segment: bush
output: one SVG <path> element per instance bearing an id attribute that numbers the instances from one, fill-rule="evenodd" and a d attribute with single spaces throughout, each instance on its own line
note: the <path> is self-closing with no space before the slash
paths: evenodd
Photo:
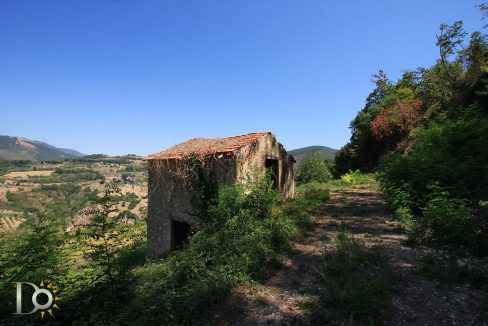
<path id="1" fill-rule="evenodd" d="M 364 174 L 362 173 L 358 170 L 349 170 L 347 173 L 341 176 L 341 180 L 344 184 L 348 185 L 352 185 L 369 184 L 374 182 L 374 178 L 372 174 Z"/>
<path id="2" fill-rule="evenodd" d="M 296 174 L 296 180 L 298 183 L 319 182 L 326 182 L 331 178 L 331 174 L 327 167 L 325 163 L 319 156 L 316 152 L 312 152 L 306 154 L 299 163 L 297 167 Z"/>
<path id="3" fill-rule="evenodd" d="M 458 118 L 450 120 L 441 119 L 427 129 L 417 131 L 417 142 L 408 155 L 394 155 L 382 160 L 378 173 L 378 178 L 392 208 L 402 216 L 408 212 L 409 218 L 415 225 L 410 234 L 413 240 L 434 240 L 442 242 L 468 245 L 475 251 L 481 254 L 488 254 L 488 230 L 486 226 L 486 215 L 478 203 L 488 195 L 488 151 L 485 145 L 488 141 L 488 119 L 474 116 L 472 112 L 466 109 Z"/>
<path id="4" fill-rule="evenodd" d="M 54 236 L 47 232 L 19 233 L 19 237 L 0 238 L 0 282 L 0 301 L 3 305 L 4 283 L 7 287 L 12 280 L 48 279 L 60 288 L 63 299 L 61 308 L 63 313 L 56 316 L 57 322 L 65 323 L 117 325 L 131 320 L 138 324 L 193 324 L 199 322 L 209 306 L 221 302 L 236 284 L 259 282 L 268 276 L 268 266 L 281 263 L 284 251 L 290 249 L 290 241 L 297 239 L 310 222 L 310 217 L 300 205 L 307 203 L 323 204 L 329 196 L 324 184 L 312 184 L 304 185 L 296 200 L 278 204 L 278 196 L 268 181 L 261 179 L 255 182 L 220 189 L 217 199 L 210 204 L 208 222 L 199 227 L 182 249 L 171 253 L 161 260 L 149 262 L 145 260 L 144 221 L 137 222 L 129 227 L 115 222 L 124 215 L 111 215 L 112 205 L 119 202 L 124 197 L 117 193 L 111 193 L 101 198 L 92 198 L 101 206 L 91 214 L 90 223 L 77 232 L 81 239 L 75 235 L 65 234 L 63 223 Z M 8 297 L 7 302 L 0 312 L 12 313 L 15 302 Z M 42 192 L 59 191 L 64 187 L 44 185 Z M 19 261 L 15 254 L 25 256 L 25 260 Z M 66 191 L 75 189 L 67 186 Z"/>
<path id="5" fill-rule="evenodd" d="M 427 203 L 426 207 L 423 208 L 423 213 L 418 222 L 420 233 L 428 238 L 447 243 L 466 244 L 470 239 L 473 232 L 472 225 L 472 214 L 470 209 L 466 207 L 464 201 L 454 198 L 450 198 L 448 192 L 436 192 Z"/>
<path id="6" fill-rule="evenodd" d="M 225 298 L 231 288 L 237 284 L 253 282 L 262 279 L 267 275 L 267 266 L 280 260 L 281 253 L 289 247 L 289 242 L 298 236 L 304 215 L 294 215 L 293 202 L 287 203 L 280 208 L 276 205 L 278 196 L 271 188 L 269 182 L 260 180 L 256 182 L 220 189 L 216 202 L 210 205 L 209 212 L 210 220 L 198 230 L 181 250 L 171 253 L 163 260 L 149 263 L 134 270 L 135 281 L 132 287 L 134 298 L 127 309 L 122 313 L 121 318 L 136 315 L 142 323 L 189 324 L 197 322 L 209 305 L 216 304 Z"/>
<path id="7" fill-rule="evenodd" d="M 38 282 L 43 279 L 47 279 L 51 280 L 61 275 L 64 271 L 59 267 L 60 262 L 64 260 L 65 255 L 60 248 L 62 241 L 58 223 L 55 218 L 46 217 L 45 215 L 39 214 L 32 218 L 29 222 L 30 226 L 30 230 L 26 231 L 18 231 L 14 233 L 2 235 L 0 238 L 0 316 L 9 316 L 15 309 L 15 297 L 12 292 L 13 287 L 12 282 L 25 281 L 34 282 Z"/>
<path id="8" fill-rule="evenodd" d="M 407 220 L 419 232 L 411 235 L 443 242 L 468 243 L 474 251 L 480 254 L 488 254 L 488 222 L 486 209 L 478 204 L 488 199 L 488 39 L 486 33 L 477 31 L 472 33 L 470 40 L 466 40 L 462 22 L 458 21 L 451 25 L 443 24 L 438 42 L 441 58 L 433 66 L 407 72 L 396 82 L 389 80 L 382 70 L 373 76 L 377 87 L 368 96 L 364 109 L 360 111 L 350 125 L 352 132 L 350 141 L 336 154 L 336 171 L 359 168 L 364 171 L 373 171 L 379 164 L 379 179 L 392 207 L 403 220 Z M 444 194 L 439 193 L 432 185 L 439 187 Z"/>

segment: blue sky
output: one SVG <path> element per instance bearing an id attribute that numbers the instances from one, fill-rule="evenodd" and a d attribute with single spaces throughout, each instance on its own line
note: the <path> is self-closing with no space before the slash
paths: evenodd
<path id="1" fill-rule="evenodd" d="M 126 154 L 149 154 L 190 138 L 225 136 L 257 131 L 273 131 L 287 149 L 317 144 L 340 148 L 350 137 L 349 123 L 363 106 L 366 97 L 374 86 L 369 80 L 380 67 L 392 78 L 397 78 L 404 70 L 433 64 L 438 56 L 435 35 L 441 23 L 463 20 L 468 32 L 481 29 L 481 15 L 475 7 L 480 1 L 461 0 L 421 1 L 231 0 L 158 1 L 148 0 L 31 0 L 0 0 L 0 134 L 22 136 L 87 153 Z"/>

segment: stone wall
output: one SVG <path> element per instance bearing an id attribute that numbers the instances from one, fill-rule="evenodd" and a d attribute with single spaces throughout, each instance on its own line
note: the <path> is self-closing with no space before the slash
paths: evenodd
<path id="1" fill-rule="evenodd" d="M 160 161 L 150 160 L 148 170 L 148 217 L 147 221 L 148 255 L 152 257 L 158 257 L 171 250 L 171 221 L 173 220 L 185 223 L 191 225 L 197 225 L 200 221 L 199 217 L 200 209 L 199 200 L 189 180 L 184 180 L 180 170 L 189 168 L 174 160 L 168 160 Z M 204 161 L 202 172 L 206 180 L 214 180 L 218 186 L 227 185 L 233 185 L 236 181 L 236 162 L 234 156 L 226 156 L 225 155 L 208 158 Z"/>
<path id="2" fill-rule="evenodd" d="M 263 137 L 257 142 L 255 144 L 244 147 L 238 151 L 236 155 L 237 161 L 237 179 L 245 182 L 249 177 L 251 180 L 255 177 L 256 171 L 261 174 L 265 174 L 265 159 L 276 159 L 278 162 L 278 178 L 280 197 L 282 201 L 293 198 L 294 194 L 294 178 L 293 169 L 294 159 L 292 155 L 288 154 L 272 134 L 268 134 L 270 135 Z"/>
<path id="3" fill-rule="evenodd" d="M 172 228 L 171 224 L 173 220 L 191 225 L 197 225 L 200 221 L 200 201 L 191 185 L 191 181 L 184 179 L 185 173 L 181 174 L 181 169 L 187 169 L 179 160 L 150 160 L 148 175 L 148 217 L 147 221 L 148 255 L 152 257 L 158 257 L 172 250 L 171 238 Z M 294 158 L 286 152 L 281 144 L 277 142 L 274 135 L 270 134 L 259 139 L 256 143 L 243 147 L 235 155 L 223 155 L 217 154 L 206 158 L 202 165 L 202 171 L 205 180 L 213 180 L 218 187 L 235 184 L 237 182 L 244 182 L 249 178 L 253 179 L 257 174 L 265 174 L 265 159 L 275 159 L 278 163 L 278 189 L 282 200 L 293 198 L 294 190 L 293 168 Z"/>

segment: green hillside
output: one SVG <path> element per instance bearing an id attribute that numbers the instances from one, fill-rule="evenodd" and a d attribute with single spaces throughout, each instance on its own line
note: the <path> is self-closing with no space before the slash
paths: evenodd
<path id="1" fill-rule="evenodd" d="M 295 149 L 288 152 L 292 154 L 297 162 L 301 160 L 301 159 L 306 153 L 313 152 L 317 152 L 319 155 L 321 159 L 333 159 L 335 158 L 335 154 L 337 150 L 329 147 L 314 145 L 316 146 L 311 146 Z"/>

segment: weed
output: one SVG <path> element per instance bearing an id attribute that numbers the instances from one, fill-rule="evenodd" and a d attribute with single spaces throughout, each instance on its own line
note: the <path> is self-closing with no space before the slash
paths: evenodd
<path id="1" fill-rule="evenodd" d="M 307 311 L 314 310 L 312 309 L 316 308 L 317 304 L 315 301 L 309 298 L 307 299 L 305 299 L 299 302 L 298 303 L 297 305 L 299 309 Z"/>
<path id="2" fill-rule="evenodd" d="M 388 264 L 383 258 L 378 251 L 368 248 L 360 241 L 348 235 L 347 231 L 342 231 L 336 239 L 336 249 L 331 252 L 326 252 L 319 276 L 325 284 L 327 290 L 321 294 L 318 307 L 314 315 L 317 323 L 321 324 L 356 320 L 368 324 L 377 324 L 381 322 L 382 318 L 389 308 L 393 284 L 393 278 Z"/>
<path id="3" fill-rule="evenodd" d="M 433 256 L 430 253 L 422 256 L 418 259 L 415 267 L 417 272 L 421 275 L 430 279 L 435 279 L 439 280 L 443 283 L 456 284 L 470 284 L 477 288 L 480 288 L 488 286 L 488 278 L 483 271 L 478 268 L 470 266 L 463 262 L 456 259 L 445 259 Z"/>
<path id="4" fill-rule="evenodd" d="M 264 308 L 268 306 L 269 304 L 267 300 L 265 298 L 259 297 L 254 300 L 254 304 L 258 307 Z"/>

